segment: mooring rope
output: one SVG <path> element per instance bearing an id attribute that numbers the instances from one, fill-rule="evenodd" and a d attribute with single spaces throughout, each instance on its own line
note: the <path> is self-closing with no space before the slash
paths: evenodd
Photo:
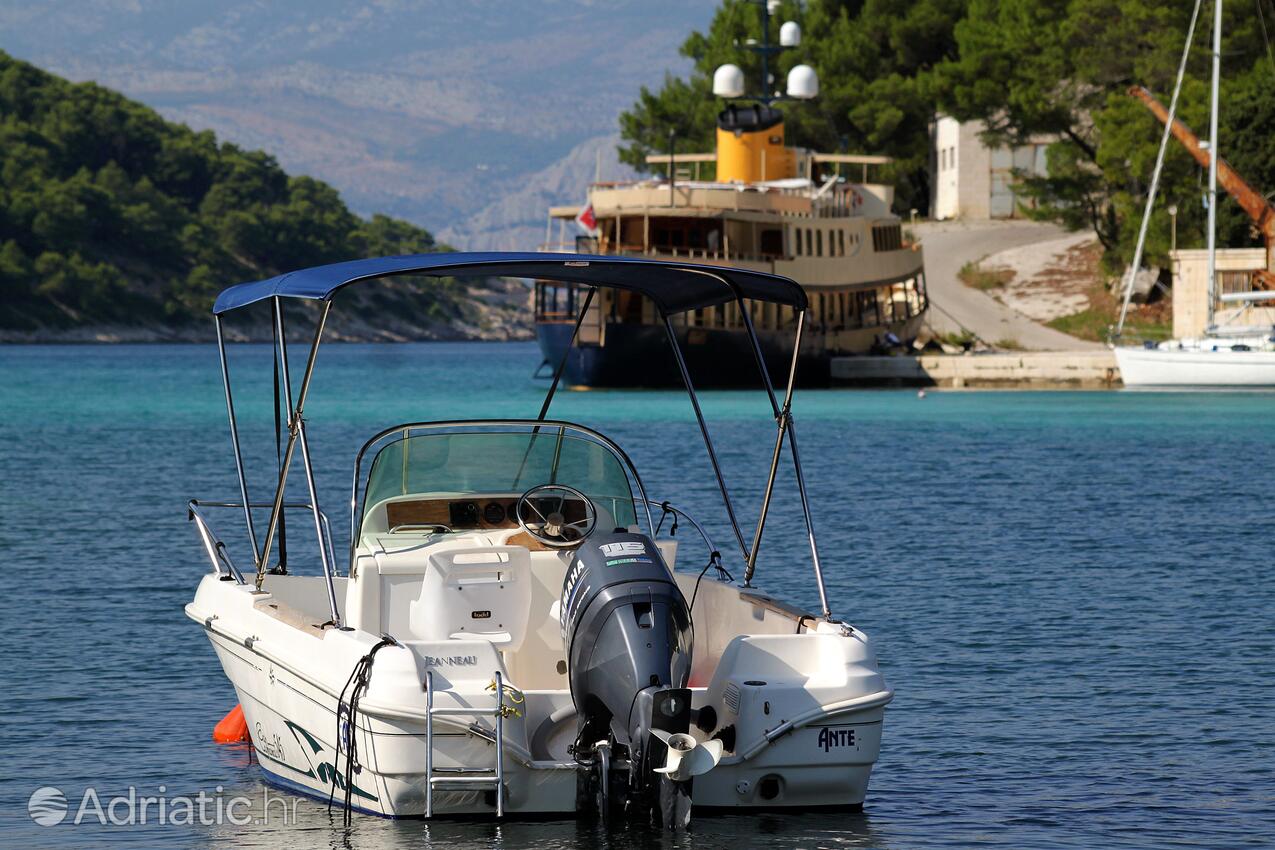
<path id="1" fill-rule="evenodd" d="M 346 759 L 344 777 L 343 824 L 347 829 L 352 823 L 352 798 L 354 778 L 363 769 L 358 761 L 356 727 L 359 702 L 362 694 L 368 687 L 374 655 L 385 646 L 399 645 L 395 639 L 384 634 L 380 641 L 356 663 L 339 697 L 336 715 L 336 756 L 334 760 L 328 807 L 330 813 L 338 783 L 338 767 L 342 746 L 342 719 L 344 715 L 346 721 L 345 744 Z M 346 703 L 347 692 L 350 699 Z"/>

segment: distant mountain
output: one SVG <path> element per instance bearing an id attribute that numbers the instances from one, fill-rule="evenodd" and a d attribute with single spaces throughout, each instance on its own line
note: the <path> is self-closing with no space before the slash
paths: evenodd
<path id="1" fill-rule="evenodd" d="M 364 220 L 350 211 L 332 187 L 313 178 L 288 176 L 268 154 L 217 141 L 213 134 L 165 121 L 149 108 L 93 83 L 74 84 L 0 52 L 0 261 L 0 340 L 208 338 L 212 334 L 207 312 L 216 293 L 224 286 L 297 268 L 366 256 L 438 251 L 433 235 L 418 226 L 379 214 Z M 390 328 L 378 331 L 339 318 L 332 335 L 353 338 L 505 337 L 526 334 L 526 288 L 514 281 L 444 282 L 417 289 L 400 282 L 352 297 L 375 305 L 393 318 Z M 258 311 L 230 328 L 235 335 L 258 335 L 269 320 Z"/>
<path id="2" fill-rule="evenodd" d="M 617 160 L 618 133 L 590 139 L 578 145 L 562 159 L 520 180 L 520 185 L 495 197 L 490 203 L 458 224 L 439 230 L 439 238 L 455 245 L 480 245 L 491 250 L 526 250 L 546 242 L 547 211 L 550 206 L 583 203 L 587 185 L 595 180 L 612 181 L 631 179 L 637 175 L 631 169 Z M 573 240 L 578 228 L 569 222 L 563 231 L 567 242 Z M 547 241 L 558 242 L 558 224 L 554 222 Z"/>
<path id="3" fill-rule="evenodd" d="M 640 85 L 658 85 L 666 70 L 682 72 L 688 64 L 676 53 L 687 32 L 708 22 L 716 0 L 493 0 L 481 3 L 446 0 L 308 0 L 301 2 L 174 0 L 43 0 L 39 3 L 0 0 L 0 47 L 70 77 L 101 81 L 155 107 L 164 115 L 246 146 L 269 150 L 286 169 L 315 175 L 335 185 L 355 211 L 389 213 L 450 235 L 460 247 L 532 247 L 541 240 L 520 210 L 539 189 L 529 188 L 561 171 L 560 194 L 537 196 L 562 204 L 580 198 L 584 185 L 574 181 L 582 144 L 614 132 L 617 113 L 632 102 Z M 581 172 L 585 181 L 593 176 L 593 161 Z"/>

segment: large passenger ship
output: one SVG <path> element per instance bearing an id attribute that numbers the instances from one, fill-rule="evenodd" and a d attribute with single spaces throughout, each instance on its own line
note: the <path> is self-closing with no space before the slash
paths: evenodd
<path id="1" fill-rule="evenodd" d="M 905 235 L 900 219 L 891 213 L 893 186 L 867 182 L 868 169 L 888 163 L 887 157 L 818 153 L 785 145 L 783 113 L 768 104 L 728 105 L 717 118 L 716 153 L 651 156 L 647 162 L 668 165 L 667 176 L 626 183 L 595 183 L 589 187 L 586 206 L 552 207 L 548 224 L 550 237 L 556 222 L 559 239 L 546 242 L 542 250 L 686 260 L 774 273 L 794 279 L 806 288 L 811 304 L 799 356 L 798 381 L 815 386 L 829 381 L 831 357 L 865 353 L 916 338 L 928 305 L 921 247 Z M 629 292 L 598 292 L 578 330 L 579 346 L 569 351 L 562 378 L 571 386 L 603 387 L 681 384 L 662 319 L 649 301 Z M 733 386 L 756 381 L 755 362 L 738 303 L 692 311 L 672 321 L 698 386 Z M 585 293 L 579 286 L 543 281 L 535 283 L 534 304 L 537 335 L 547 370 L 557 365 L 569 346 Z M 770 303 L 747 302 L 772 376 L 786 376 L 792 356 L 794 310 Z M 713 179 L 699 179 L 698 169 L 715 165 Z M 853 169 L 863 180 L 854 183 L 841 169 Z M 581 220 L 591 232 L 567 237 L 582 230 Z"/>

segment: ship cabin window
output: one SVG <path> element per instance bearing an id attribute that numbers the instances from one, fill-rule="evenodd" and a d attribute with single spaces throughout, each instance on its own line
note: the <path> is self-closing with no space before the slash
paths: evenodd
<path id="1" fill-rule="evenodd" d="M 720 254 L 724 247 L 722 222 L 715 219 L 659 217 L 649 219 L 649 248 L 659 253 L 686 255 Z"/>
<path id="2" fill-rule="evenodd" d="M 923 279 L 914 277 L 898 283 L 873 289 L 839 293 L 829 296 L 829 305 L 825 314 L 829 325 L 836 323 L 835 330 L 865 328 L 883 325 L 890 322 L 901 322 L 921 314 L 928 307 Z"/>
<path id="3" fill-rule="evenodd" d="M 812 256 L 815 256 L 813 231 L 808 227 L 806 230 L 806 243 L 807 253 Z"/>
<path id="4" fill-rule="evenodd" d="M 845 256 L 846 252 L 845 243 L 845 230 L 837 230 L 838 248 L 838 254 L 841 256 Z"/>
<path id="5" fill-rule="evenodd" d="M 781 257 L 785 255 L 783 244 L 783 231 L 779 229 L 768 229 L 760 231 L 759 238 L 759 253 L 765 257 Z"/>
<path id="6" fill-rule="evenodd" d="M 535 293 L 535 317 L 537 321 L 573 321 L 578 310 L 576 286 L 559 284 L 543 281 L 537 281 Z"/>
<path id="7" fill-rule="evenodd" d="M 822 257 L 823 255 L 823 247 L 822 230 L 816 230 L 815 234 L 816 238 L 816 246 L 815 255 Z"/>
<path id="8" fill-rule="evenodd" d="M 804 254 L 803 246 L 802 231 L 800 228 L 794 228 L 795 240 L 795 254 L 799 256 Z"/>
<path id="9" fill-rule="evenodd" d="M 877 294 L 875 289 L 856 293 L 856 305 L 860 326 L 871 326 L 881 324 L 881 318 L 878 307 Z"/>

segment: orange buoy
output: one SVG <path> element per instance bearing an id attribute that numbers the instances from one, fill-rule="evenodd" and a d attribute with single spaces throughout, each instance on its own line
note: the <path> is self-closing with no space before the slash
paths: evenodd
<path id="1" fill-rule="evenodd" d="M 237 704 L 215 727 L 213 733 L 213 739 L 215 743 L 236 743 L 250 740 L 247 723 L 241 705 Z"/>

